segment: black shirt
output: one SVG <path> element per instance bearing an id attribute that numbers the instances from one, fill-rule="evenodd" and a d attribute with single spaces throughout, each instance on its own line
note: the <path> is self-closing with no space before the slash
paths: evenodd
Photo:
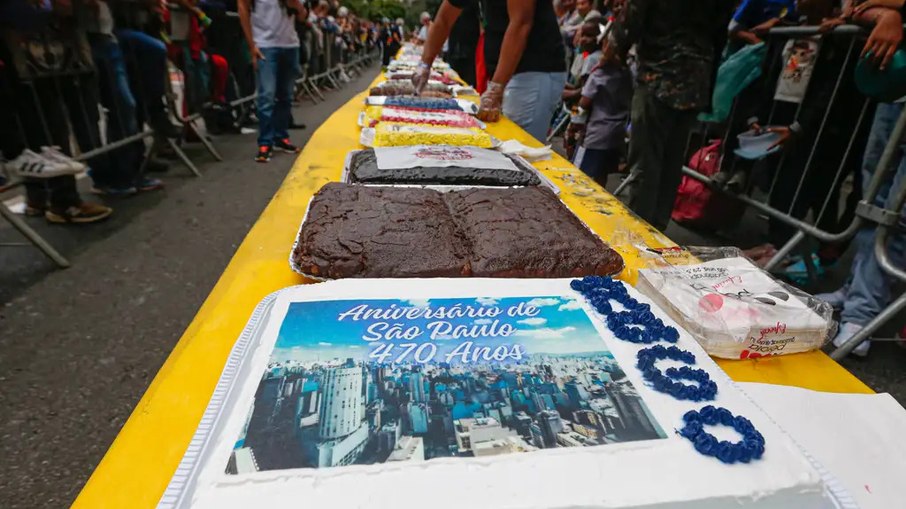
<path id="1" fill-rule="evenodd" d="M 514 73 L 533 72 L 566 72 L 564 45 L 551 0 L 536 0 L 533 24 L 521 59 Z M 484 52 L 488 74 L 491 77 L 496 69 L 504 36 L 509 23 L 506 0 L 480 0 L 482 10 L 486 24 Z M 460 9 L 480 1 L 476 0 L 448 0 L 450 4 Z"/>

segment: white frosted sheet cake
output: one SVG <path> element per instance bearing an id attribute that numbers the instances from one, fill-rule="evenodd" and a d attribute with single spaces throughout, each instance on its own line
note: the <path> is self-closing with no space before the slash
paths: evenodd
<path id="1" fill-rule="evenodd" d="M 677 400 L 647 384 L 636 365 L 637 352 L 646 346 L 618 339 L 584 297 L 570 288 L 570 280 L 388 279 L 380 280 L 345 280 L 288 288 L 263 301 L 237 344 L 190 449 L 160 503 L 161 507 L 218 508 L 297 506 L 316 508 L 625 508 L 765 508 L 814 509 L 853 507 L 851 500 L 775 423 L 748 399 L 687 333 L 681 330 L 676 346 L 695 355 L 696 364 L 718 385 L 716 400 L 703 402 Z M 727 464 L 699 452 L 675 430 L 683 428 L 683 414 L 710 404 L 748 418 L 764 438 L 764 456 L 748 463 Z M 739 441 L 739 434 L 726 426 L 705 428 L 720 440 Z M 653 305 L 651 310 L 669 326 L 677 325 Z M 630 297 L 650 304 L 650 300 L 628 287 Z M 663 359 L 656 366 L 662 370 L 679 363 Z"/>

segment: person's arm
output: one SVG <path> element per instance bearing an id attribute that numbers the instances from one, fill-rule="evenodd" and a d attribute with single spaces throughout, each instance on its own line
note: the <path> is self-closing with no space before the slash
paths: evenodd
<path id="1" fill-rule="evenodd" d="M 864 24 L 875 24 L 861 53 L 862 58 L 871 53 L 871 59 L 878 64 L 881 70 L 885 70 L 903 38 L 903 20 L 900 10 L 884 7 L 872 7 L 860 9 L 861 5 L 854 10 L 854 21 Z"/>
<path id="2" fill-rule="evenodd" d="M 295 16 L 297 21 L 303 23 L 307 22 L 308 16 L 308 12 L 307 10 L 300 0 L 295 0 L 289 4 L 296 6 L 295 7 Z"/>
<path id="3" fill-rule="evenodd" d="M 565 102 L 569 102 L 573 101 L 577 97 L 581 96 L 581 89 L 577 88 L 565 88 L 562 94 L 562 98 Z"/>
<path id="4" fill-rule="evenodd" d="M 852 9 L 853 14 L 857 15 L 869 9 L 876 7 L 884 7 L 897 10 L 903 13 L 904 8 L 906 8 L 906 1 L 902 0 L 867 0 Z"/>
<path id="5" fill-rule="evenodd" d="M 428 34 L 423 46 L 421 61 L 429 70 L 433 62 L 442 49 L 444 42 L 448 38 L 454 24 L 459 17 L 463 9 L 469 1 L 460 0 L 456 1 L 444 0 L 441 5 L 433 21 L 428 30 Z"/>
<path id="6" fill-rule="evenodd" d="M 429 80 L 431 68 L 435 59 L 442 49 L 444 42 L 448 38 L 454 24 L 469 0 L 444 0 L 428 30 L 427 38 L 423 46 L 421 59 L 411 79 L 416 92 L 420 94 Z"/>
<path id="7" fill-rule="evenodd" d="M 737 30 L 730 32 L 730 38 L 740 41 L 746 44 L 757 44 L 763 42 L 761 38 L 753 32 L 748 30 Z"/>
<path id="8" fill-rule="evenodd" d="M 727 28 L 728 36 L 731 40 L 739 41 L 748 44 L 756 44 L 762 41 L 752 28 L 749 27 L 746 21 L 746 13 L 750 3 L 746 0 L 741 3 L 735 12 L 730 21 Z"/>
<path id="9" fill-rule="evenodd" d="M 255 44 L 252 30 L 250 17 L 251 15 L 250 0 L 238 0 L 237 5 L 240 22 L 250 53 L 253 67 L 257 70 L 258 60 L 266 60 L 259 48 Z"/>
<path id="10" fill-rule="evenodd" d="M 497 65 L 492 81 L 501 85 L 505 86 L 513 75 L 521 59 L 534 22 L 534 16 L 536 0 L 507 0 L 507 10 L 509 18 L 509 23 L 503 38 Z"/>
<path id="11" fill-rule="evenodd" d="M 642 32 L 643 25 L 646 19 L 651 2 L 651 0 L 627 0 L 619 17 L 614 23 L 608 39 L 612 54 L 624 60 L 628 52 L 631 47 L 638 42 Z"/>
<path id="12" fill-rule="evenodd" d="M 495 72 L 480 99 L 478 118 L 484 121 L 495 122 L 500 119 L 503 97 L 505 88 L 517 68 L 525 49 L 526 44 L 534 22 L 534 15 L 536 0 L 507 0 L 507 9 L 509 21 L 502 43 Z"/>

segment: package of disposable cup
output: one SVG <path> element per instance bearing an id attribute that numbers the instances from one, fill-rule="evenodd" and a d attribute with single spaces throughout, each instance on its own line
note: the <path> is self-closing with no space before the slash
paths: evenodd
<path id="1" fill-rule="evenodd" d="M 671 257 L 664 257 L 640 271 L 636 288 L 653 300 L 694 336 L 711 356 L 731 359 L 742 359 L 804 352 L 821 348 L 836 331 L 832 308 L 826 303 L 774 278 L 747 258 L 736 248 L 693 248 L 686 248 L 692 257 L 684 257 L 682 263 L 671 263 Z"/>

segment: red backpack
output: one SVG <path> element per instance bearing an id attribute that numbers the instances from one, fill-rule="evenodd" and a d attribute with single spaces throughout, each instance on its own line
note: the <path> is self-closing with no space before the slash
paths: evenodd
<path id="1" fill-rule="evenodd" d="M 729 196 L 712 191 L 706 184 L 687 176 L 683 175 L 676 197 L 671 217 L 674 221 L 685 226 L 702 229 L 717 230 L 735 225 L 743 215 L 745 208 L 743 204 Z M 705 176 L 712 176 L 720 171 L 721 153 L 721 139 L 716 139 L 693 154 L 689 161 L 689 167 Z"/>

